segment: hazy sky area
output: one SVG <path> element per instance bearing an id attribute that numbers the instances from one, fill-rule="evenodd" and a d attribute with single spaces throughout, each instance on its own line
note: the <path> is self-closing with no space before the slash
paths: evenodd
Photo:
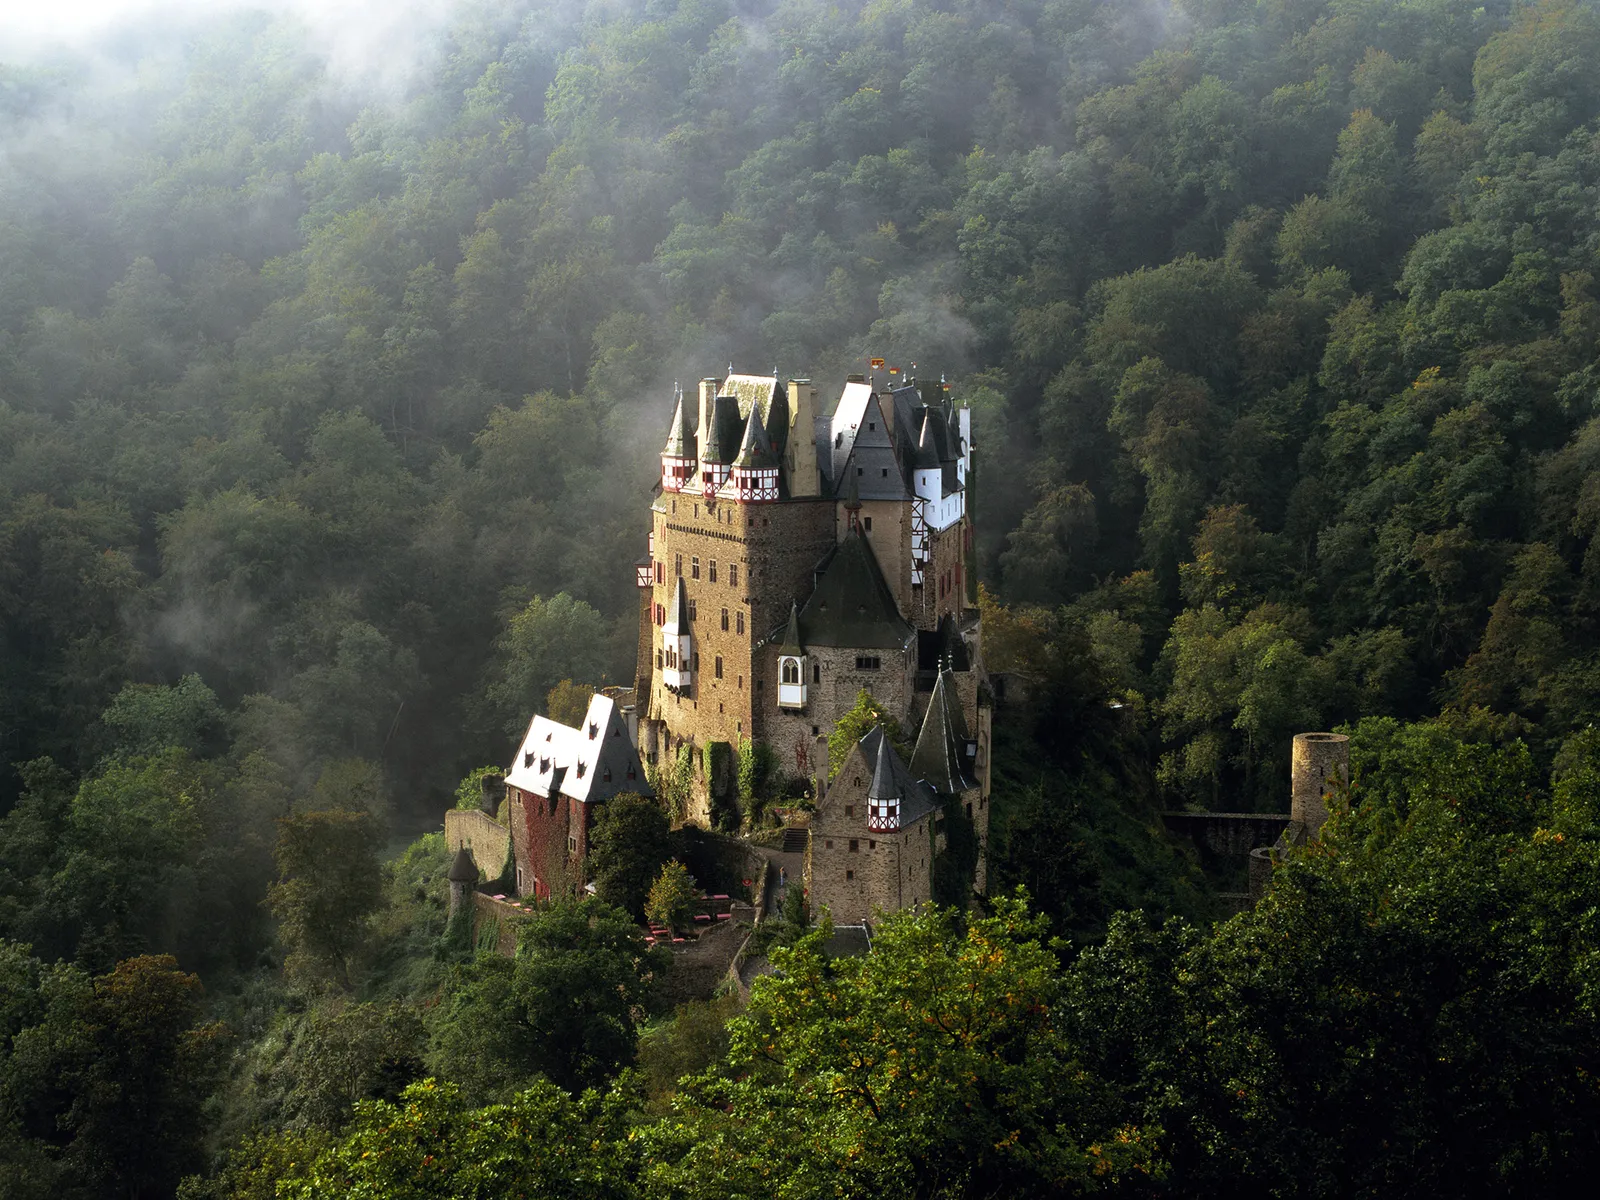
<path id="1" fill-rule="evenodd" d="M 116 26 L 161 18 L 220 13 L 233 8 L 295 13 L 321 36 L 333 70 L 347 77 L 392 78 L 400 61 L 409 61 L 420 42 L 444 24 L 453 0 L 52 0 L 0 0 L 0 59 L 22 60 L 64 45 L 80 44 Z"/>

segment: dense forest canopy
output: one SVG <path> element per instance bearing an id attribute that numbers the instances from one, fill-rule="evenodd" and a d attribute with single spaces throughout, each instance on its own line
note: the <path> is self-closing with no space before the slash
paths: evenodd
<path id="1" fill-rule="evenodd" d="M 485 964 L 443 930 L 438 837 L 381 866 L 399 835 L 434 826 L 463 774 L 504 757 L 533 708 L 632 676 L 637 617 L 633 574 L 674 387 L 734 367 L 811 377 L 829 392 L 869 356 L 947 379 L 975 416 L 974 484 L 988 665 L 1021 683 L 996 729 L 994 887 L 1026 884 L 1065 945 L 1017 907 L 979 927 L 936 916 L 902 935 L 958 976 L 969 935 L 1015 949 L 1025 993 L 1072 1017 L 1015 1033 L 1044 1056 L 999 1086 L 1054 1153 L 996 1163 L 1008 1187 L 1116 1185 L 1306 1195 L 1311 1167 L 1335 1194 L 1471 1186 L 1472 1170 L 1558 1187 L 1593 1127 L 1592 734 L 1600 690 L 1600 8 L 1591 0 L 569 0 L 460 0 L 359 32 L 292 5 L 188 7 L 0 55 L 0 1102 L 0 1155 L 47 1195 L 158 1195 L 241 1144 L 217 1196 L 351 1177 L 389 1121 L 418 1121 L 449 1155 L 478 1121 L 546 1121 L 545 1159 L 586 1145 L 595 1181 L 675 1195 L 776 1169 L 881 1195 L 921 1183 L 846 1171 L 855 1132 L 778 1163 L 720 1121 L 738 1103 L 803 1142 L 832 1110 L 773 1111 L 795 1062 L 740 1076 L 780 990 L 729 1034 L 721 1010 L 679 1014 L 639 1060 L 654 1083 L 565 1107 L 554 1087 L 546 962 Z M 1282 809 L 1292 733 L 1350 722 L 1371 809 L 1347 813 L 1339 852 L 1299 864 L 1270 905 L 1213 931 L 1197 874 L 1155 827 L 1160 808 Z M 554 913 L 551 937 L 635 984 L 651 973 L 614 910 Z M 732 1054 L 681 1098 L 702 1148 L 661 1127 L 631 1138 L 633 1105 L 667 1111 L 676 1079 Z M 1036 1070 L 1083 1072 L 1072 1113 L 1039 1125 Z M 633 1060 L 636 1016 L 599 1009 L 607 1071 Z M 1294 995 L 1341 1004 L 1328 1043 L 1299 1041 Z M 1330 1045 L 1407 1064 L 1436 1090 L 1338 1059 Z M 490 1062 L 471 1031 L 500 1011 L 517 1012 Z M 1504 1007 L 1436 1006 L 1463 979 Z M 1462 1157 L 1410 1179 L 1405 1163 L 1441 1144 Z M 834 986 L 808 942 L 793 977 Z M 1345 948 L 1351 967 L 1295 954 L 1318 942 Z M 1527 1121 L 1459 1124 L 1500 1104 Z M 977 1186 L 935 1155 L 940 1187 Z"/>
<path id="2" fill-rule="evenodd" d="M 406 807 L 443 794 L 463 766 L 503 754 L 506 726 L 561 677 L 629 678 L 630 564 L 672 384 L 734 364 L 835 380 L 868 353 L 949 375 L 978 411 L 985 573 L 1000 600 L 1064 610 L 1115 691 L 1137 698 L 1173 798 L 1247 808 L 1276 802 L 1288 731 L 1376 712 L 1474 711 L 1555 738 L 1593 708 L 1588 444 L 1594 348 L 1595 12 L 1588 3 L 1191 3 L 565 4 L 469 0 L 381 87 L 341 71 L 293 15 L 246 11 L 113 28 L 94 44 L 7 65 L 0 243 L 0 462 L 5 534 L 4 759 L 12 765 L 47 753 L 81 770 L 96 757 L 88 730 L 122 685 L 199 675 L 261 750 L 310 775 L 336 755 L 378 761 Z M 589 645 L 510 616 L 566 594 Z"/>

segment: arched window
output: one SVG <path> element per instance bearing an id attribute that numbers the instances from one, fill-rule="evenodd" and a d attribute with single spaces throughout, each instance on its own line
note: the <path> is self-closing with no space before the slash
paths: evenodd
<path id="1" fill-rule="evenodd" d="M 782 660 L 782 677 L 781 682 L 785 684 L 798 684 L 800 680 L 800 670 L 798 660 L 791 657 L 787 657 Z"/>

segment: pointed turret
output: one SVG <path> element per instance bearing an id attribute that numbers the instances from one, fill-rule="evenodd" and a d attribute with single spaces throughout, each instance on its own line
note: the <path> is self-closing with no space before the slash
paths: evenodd
<path id="1" fill-rule="evenodd" d="M 892 802 L 897 804 L 903 797 L 904 791 L 896 777 L 893 767 L 893 752 L 887 737 L 879 738 L 878 753 L 873 775 L 868 792 L 869 802 L 881 804 Z"/>
<path id="2" fill-rule="evenodd" d="M 478 879 L 478 869 L 471 853 L 464 843 L 458 850 L 453 863 L 447 874 L 450 891 L 448 912 L 452 917 L 457 912 L 468 891 L 476 886 Z"/>
<path id="3" fill-rule="evenodd" d="M 914 749 L 910 766 L 912 773 L 942 794 L 955 795 L 976 786 L 972 778 L 976 763 L 969 765 L 969 750 L 972 746 L 959 700 L 955 693 L 953 677 L 947 667 L 939 671 L 925 718 Z"/>
<path id="4" fill-rule="evenodd" d="M 477 884 L 479 872 L 470 849 L 464 843 L 458 850 L 447 877 L 453 883 Z"/>
<path id="5" fill-rule="evenodd" d="M 683 577 L 679 576 L 662 632 L 658 661 L 664 685 L 675 690 L 686 690 L 692 684 L 693 670 L 693 642 L 686 587 Z"/>
<path id="6" fill-rule="evenodd" d="M 876 760 L 867 795 L 867 824 L 869 829 L 879 832 L 892 832 L 900 828 L 908 806 L 908 797 L 906 773 L 882 728 L 872 730 L 862 741 L 861 749 Z M 922 807 L 926 807 L 927 796 L 921 787 L 912 782 Z M 876 739 L 876 754 L 871 750 Z"/>
<path id="7" fill-rule="evenodd" d="M 758 408 L 753 407 L 745 424 L 744 434 L 738 451 L 732 463 L 737 468 L 753 469 L 767 467 L 776 467 L 777 463 Z"/>
<path id="8" fill-rule="evenodd" d="M 799 628 L 798 605 L 792 601 L 790 614 L 778 652 L 779 684 L 779 704 L 780 708 L 803 709 L 807 702 L 807 674 L 808 666 Z"/>
<path id="9" fill-rule="evenodd" d="M 799 656 L 804 654 L 799 627 L 798 604 L 792 600 L 790 613 L 779 653 L 786 655 Z"/>
<path id="10" fill-rule="evenodd" d="M 693 423 L 689 421 L 683 395 L 680 389 L 676 396 L 676 404 L 663 454 L 680 457 L 694 457 L 696 453 L 696 436 Z"/>
<path id="11" fill-rule="evenodd" d="M 694 474 L 698 450 L 694 424 L 689 417 L 681 390 L 677 392 L 675 409 L 661 457 L 663 490 L 681 491 Z"/>

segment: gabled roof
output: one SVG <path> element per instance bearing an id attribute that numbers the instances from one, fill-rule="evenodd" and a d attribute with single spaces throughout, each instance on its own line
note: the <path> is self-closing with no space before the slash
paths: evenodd
<path id="1" fill-rule="evenodd" d="M 977 786 L 972 776 L 975 766 L 967 754 L 970 739 L 951 672 L 943 670 L 938 675 L 928 709 L 912 755 L 910 770 L 916 777 L 925 781 L 936 791 L 945 794 L 957 794 Z"/>
<path id="2" fill-rule="evenodd" d="M 868 422 L 868 405 L 876 412 L 876 402 L 871 386 L 863 382 L 847 382 L 830 421 L 830 433 L 828 453 L 829 477 L 837 489 L 839 482 L 843 478 L 844 466 L 854 448 L 857 432 Z"/>
<path id="3" fill-rule="evenodd" d="M 730 396 L 737 400 L 741 415 L 747 415 L 752 411 L 759 411 L 765 421 L 769 416 L 776 396 L 780 394 L 779 379 L 775 376 L 761 376 L 741 374 L 729 374 L 720 385 L 719 395 Z"/>
<path id="4" fill-rule="evenodd" d="M 916 469 L 939 469 L 942 461 L 933 427 L 934 418 L 933 414 L 934 410 L 925 408 L 915 452 L 914 463 Z"/>
<path id="5" fill-rule="evenodd" d="M 688 605 L 685 582 L 681 574 L 677 579 L 677 585 L 672 598 L 663 631 L 668 635 L 679 635 L 691 633 L 688 621 Z"/>
<path id="6" fill-rule="evenodd" d="M 697 440 L 693 423 L 689 419 L 686 411 L 683 394 L 680 390 L 677 394 L 675 411 L 670 425 L 667 440 L 662 452 L 664 456 L 687 458 L 695 458 L 697 450 Z"/>
<path id="7" fill-rule="evenodd" d="M 597 692 L 591 699 L 582 725 L 575 729 L 542 716 L 535 716 L 507 775 L 507 782 L 523 791 L 548 798 L 559 794 L 584 803 L 598 802 L 625 791 L 653 795 L 619 709 L 613 699 Z"/>
<path id="8" fill-rule="evenodd" d="M 893 445 L 885 415 L 875 396 L 871 396 L 862 413 L 862 421 L 854 431 L 853 440 L 847 435 L 845 444 L 852 447 L 842 467 L 843 474 L 836 486 L 836 496 L 843 495 L 853 475 L 861 500 L 905 500 L 910 498 L 905 472 Z"/>
<path id="9" fill-rule="evenodd" d="M 798 615 L 802 645 L 872 649 L 903 649 L 910 643 L 915 631 L 902 617 L 869 544 L 858 530 L 850 530 L 822 564 L 812 593 Z"/>

